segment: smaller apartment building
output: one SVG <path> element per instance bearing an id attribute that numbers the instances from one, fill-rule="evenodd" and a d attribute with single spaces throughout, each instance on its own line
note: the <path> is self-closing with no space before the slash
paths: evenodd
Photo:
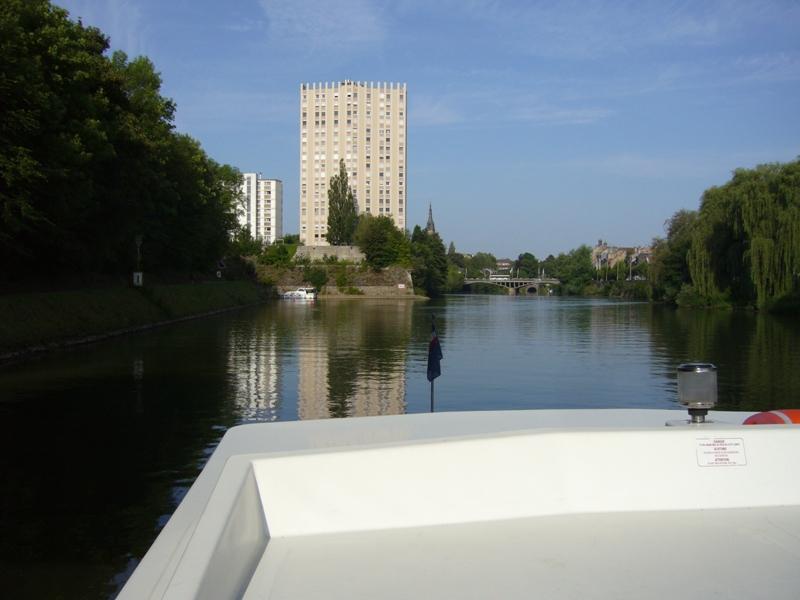
<path id="1" fill-rule="evenodd" d="M 283 190 L 282 181 L 275 179 L 264 179 L 260 173 L 243 173 L 241 204 L 238 214 L 239 224 L 247 227 L 254 238 L 270 244 L 283 237 L 282 219 L 283 215 Z"/>

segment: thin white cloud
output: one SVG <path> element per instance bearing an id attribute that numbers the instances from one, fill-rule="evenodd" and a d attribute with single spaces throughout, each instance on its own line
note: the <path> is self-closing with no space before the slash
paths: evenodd
<path id="1" fill-rule="evenodd" d="M 409 112 L 409 120 L 415 124 L 413 125 L 426 126 L 449 125 L 463 121 L 463 116 L 459 113 L 448 103 L 446 98 L 426 95 L 409 95 L 411 104 Z"/>
<path id="2" fill-rule="evenodd" d="M 266 27 L 266 23 L 261 20 L 256 20 L 248 19 L 241 22 L 227 24 L 223 26 L 223 29 L 238 33 L 243 33 L 257 31 L 264 29 Z"/>
<path id="3" fill-rule="evenodd" d="M 267 20 L 270 38 L 279 39 L 282 43 L 293 42 L 300 47 L 304 46 L 313 51 L 338 51 L 349 50 L 356 46 L 379 43 L 385 38 L 386 29 L 381 10 L 374 3 L 364 0 L 317 1 L 313 0 L 259 0 Z"/>
<path id="4" fill-rule="evenodd" d="M 732 75 L 739 82 L 744 83 L 754 81 L 765 82 L 795 81 L 800 80 L 800 56 L 796 54 L 784 53 L 762 54 L 736 58 L 732 66 Z"/>
<path id="5" fill-rule="evenodd" d="M 510 50 L 547 58 L 598 59 L 615 54 L 632 54 L 644 48 L 660 46 L 713 46 L 728 43 L 756 27 L 780 25 L 785 28 L 800 24 L 800 4 L 760 0 L 711 0 L 704 2 L 690 2 L 679 0 L 628 0 L 624 1 L 590 0 L 533 1 L 516 3 L 494 0 L 441 0 L 435 4 L 414 0 L 405 0 L 402 4 L 406 15 L 419 13 L 418 17 L 449 12 L 461 20 L 466 20 L 475 25 L 476 39 L 485 34 Z"/>
<path id="6" fill-rule="evenodd" d="M 564 167 L 601 174 L 629 178 L 672 180 L 694 178 L 712 181 L 721 174 L 727 175 L 738 167 L 751 168 L 767 162 L 791 160 L 796 153 L 796 149 L 778 148 L 770 148 L 745 153 L 735 152 L 724 154 L 717 153 L 683 152 L 680 156 L 660 155 L 648 155 L 637 153 L 618 153 L 601 156 L 585 156 L 555 163 L 554 166 Z"/>
<path id="7" fill-rule="evenodd" d="M 511 111 L 508 116 L 512 120 L 517 120 L 539 125 L 577 125 L 590 124 L 606 118 L 614 114 L 610 109 L 589 107 L 573 108 L 545 105 L 530 105 L 519 107 Z"/>
<path id="8" fill-rule="evenodd" d="M 437 95 L 410 96 L 412 104 L 409 113 L 409 119 L 416 126 L 439 126 L 466 123 L 470 126 L 516 122 L 532 125 L 583 125 L 593 123 L 611 116 L 613 111 L 604 107 L 583 105 L 579 102 L 565 102 L 556 97 L 546 98 L 538 94 L 499 94 L 493 89 L 470 89 L 469 91 L 453 92 Z"/>
<path id="9" fill-rule="evenodd" d="M 602 86 L 590 86 L 585 82 L 572 82 L 568 85 L 572 91 L 564 93 L 566 97 L 578 99 L 590 96 L 596 98 L 617 98 L 682 91 L 705 90 L 760 84 L 796 81 L 800 80 L 800 53 L 777 52 L 702 60 L 691 63 L 673 63 L 661 66 L 650 73 L 643 73 L 636 77 L 629 77 L 621 80 L 605 79 Z"/>

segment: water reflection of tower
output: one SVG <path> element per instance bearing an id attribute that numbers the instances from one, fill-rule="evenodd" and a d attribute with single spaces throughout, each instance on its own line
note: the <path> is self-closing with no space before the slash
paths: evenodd
<path id="1" fill-rule="evenodd" d="M 331 416 L 366 416 L 400 414 L 405 413 L 405 373 L 412 307 L 408 301 L 362 301 L 322 305 L 322 318 L 310 328 L 301 348 L 299 363 L 298 402 L 298 418 L 303 419 L 325 418 Z"/>
<path id="2" fill-rule="evenodd" d="M 322 324 L 315 320 L 309 324 L 299 345 L 298 386 L 298 418 L 302 420 L 325 418 L 329 416 L 327 403 L 328 395 L 327 383 L 328 379 L 328 340 Z"/>
<path id="3" fill-rule="evenodd" d="M 273 321 L 265 326 L 247 330 L 236 329 L 230 332 L 228 357 L 229 376 L 234 389 L 233 397 L 240 421 L 276 421 L 279 415 L 280 369 L 278 357 L 276 326 Z"/>

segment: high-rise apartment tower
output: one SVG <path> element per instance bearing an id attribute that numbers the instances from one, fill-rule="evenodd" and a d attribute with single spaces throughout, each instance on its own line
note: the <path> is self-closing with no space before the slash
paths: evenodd
<path id="1" fill-rule="evenodd" d="M 253 238 L 261 240 L 267 243 L 273 243 L 276 239 L 283 238 L 282 219 L 283 197 L 283 189 L 281 180 L 265 179 L 259 173 L 243 173 L 242 196 L 242 204 L 238 213 L 239 225 L 247 226 Z"/>
<path id="2" fill-rule="evenodd" d="M 301 84 L 300 92 L 300 240 L 307 245 L 327 245 L 328 191 L 330 178 L 338 173 L 340 159 L 345 161 L 349 182 L 357 202 L 359 212 L 390 216 L 398 228 L 406 228 L 407 202 L 407 93 L 406 84 L 390 83 L 356 82 L 348 80 L 336 83 Z"/>

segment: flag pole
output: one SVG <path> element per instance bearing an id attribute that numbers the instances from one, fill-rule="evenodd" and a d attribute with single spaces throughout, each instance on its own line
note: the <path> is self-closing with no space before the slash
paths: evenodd
<path id="1" fill-rule="evenodd" d="M 433 413 L 434 411 L 434 385 L 435 377 L 430 380 L 431 387 L 430 400 L 430 412 Z M 435 325 L 435 314 L 431 313 L 431 318 L 432 332 L 436 332 Z"/>
<path id="2" fill-rule="evenodd" d="M 428 354 L 427 377 L 431 385 L 430 398 L 430 411 L 432 414 L 435 410 L 435 399 L 434 382 L 435 378 L 441 375 L 440 361 L 443 357 L 436 329 L 435 319 L 435 315 L 431 314 L 431 340 L 429 344 Z"/>

